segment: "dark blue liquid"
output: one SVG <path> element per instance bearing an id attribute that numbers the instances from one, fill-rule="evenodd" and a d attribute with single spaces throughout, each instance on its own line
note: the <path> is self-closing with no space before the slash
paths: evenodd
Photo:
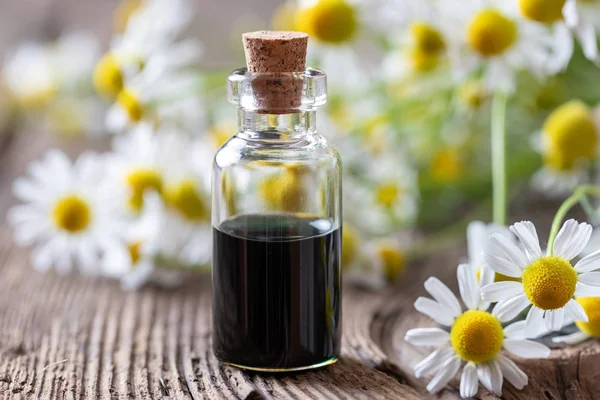
<path id="1" fill-rule="evenodd" d="M 341 229 L 334 229 L 329 221 L 283 214 L 242 216 L 226 221 L 213 230 L 214 241 L 213 276 L 213 346 L 215 354 L 221 361 L 243 367 L 272 370 L 298 369 L 326 363 L 339 355 L 341 338 L 340 319 L 340 285 Z"/>

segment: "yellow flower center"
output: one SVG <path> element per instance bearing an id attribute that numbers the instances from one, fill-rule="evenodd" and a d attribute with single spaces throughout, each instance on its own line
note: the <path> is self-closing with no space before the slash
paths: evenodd
<path id="1" fill-rule="evenodd" d="M 115 98 L 123 88 L 123 78 L 120 67 L 120 64 L 116 56 L 112 53 L 108 53 L 102 57 L 96 66 L 94 73 L 93 79 L 96 90 L 103 96 L 110 98 Z"/>
<path id="2" fill-rule="evenodd" d="M 397 248 L 393 246 L 389 245 L 381 245 L 378 249 L 378 255 L 382 263 L 383 263 L 385 279 L 390 282 L 397 280 L 403 273 L 405 269 L 406 262 L 406 258 L 404 254 Z"/>
<path id="3" fill-rule="evenodd" d="M 468 310 L 457 318 L 451 329 L 450 336 L 451 346 L 459 357 L 468 362 L 480 363 L 489 361 L 495 358 L 500 350 L 504 340 L 504 336 L 501 324 L 496 317 L 487 312 L 478 310 Z"/>
<path id="4" fill-rule="evenodd" d="M 165 190 L 165 200 L 168 205 L 177 211 L 186 219 L 190 221 L 204 221 L 208 216 L 208 210 L 199 190 L 198 191 L 197 184 L 192 180 L 185 180 L 176 186 Z"/>
<path id="5" fill-rule="evenodd" d="M 113 18 L 113 23 L 115 32 L 119 33 L 123 33 L 126 28 L 130 18 L 141 8 L 142 4 L 142 0 L 124 0 L 119 4 L 114 13 Z"/>
<path id="6" fill-rule="evenodd" d="M 382 205 L 387 208 L 392 208 L 394 204 L 401 194 L 401 190 L 396 183 L 389 183 L 388 184 L 384 184 L 378 187 L 375 191 L 376 200 L 378 204 Z"/>
<path id="7" fill-rule="evenodd" d="M 128 117 L 131 122 L 139 122 L 143 116 L 144 112 L 143 106 L 139 100 L 139 97 L 135 93 L 128 89 L 124 89 L 118 94 L 116 102 L 119 104 L 126 113 Z"/>
<path id="8" fill-rule="evenodd" d="M 446 50 L 446 46 L 445 41 L 440 31 L 428 24 L 420 22 L 416 22 L 411 25 L 410 32 L 414 43 L 415 49 L 424 54 L 431 55 L 438 55 Z"/>
<path id="9" fill-rule="evenodd" d="M 132 265 L 136 264 L 140 259 L 141 257 L 141 248 L 142 242 L 140 241 L 136 241 L 129 244 L 128 247 Z"/>
<path id="10" fill-rule="evenodd" d="M 600 337 L 600 297 L 579 297 L 575 300 L 582 306 L 588 317 L 589 322 L 577 321 L 575 322 L 578 328 L 583 332 L 591 336 L 596 337 Z"/>
<path id="11" fill-rule="evenodd" d="M 547 256 L 539 259 L 528 266 L 524 271 L 522 277 L 523 287 L 526 295 L 533 305 L 543 310 L 555 310 L 563 307 L 574 296 L 577 280 L 577 274 L 568 260 L 555 256 Z"/>
<path id="12" fill-rule="evenodd" d="M 468 42 L 472 48 L 474 50 L 484 57 L 488 57 L 500 55 L 510 48 L 516 41 L 518 32 L 516 23 L 495 9 L 487 9 L 478 13 L 470 23 L 467 30 Z"/>
<path id="13" fill-rule="evenodd" d="M 562 19 L 562 10 L 566 0 L 519 0 L 519 4 L 522 14 L 529 19 L 539 22 L 546 23 L 552 23 Z"/>
<path id="14" fill-rule="evenodd" d="M 76 195 L 68 195 L 58 200 L 54 206 L 52 212 L 52 219 L 57 227 L 70 233 L 75 233 L 83 231 L 87 229 L 92 219 L 92 213 L 90 205 L 82 198 Z"/>
<path id="15" fill-rule="evenodd" d="M 296 24 L 298 30 L 305 32 L 318 41 L 336 45 L 349 42 L 353 39 L 358 29 L 358 22 L 356 10 L 344 0 L 321 0 L 313 6 L 300 11 L 297 16 Z"/>
<path id="16" fill-rule="evenodd" d="M 349 268 L 354 261 L 358 252 L 359 241 L 355 230 L 348 226 L 344 226 L 342 233 L 342 268 Z"/>
<path id="17" fill-rule="evenodd" d="M 598 142 L 598 132 L 590 111 L 588 107 L 583 103 L 579 101 L 571 101 L 557 108 L 546 120 L 543 127 L 543 133 L 549 145 L 549 148 L 546 157 L 546 162 L 551 165 L 560 170 L 567 170 L 573 167 L 576 161 L 583 159 L 592 159 L 596 154 Z"/>
<path id="18" fill-rule="evenodd" d="M 262 181 L 259 185 L 259 192 L 261 196 L 267 203 L 267 208 L 274 210 L 292 212 L 301 212 L 304 204 L 303 199 L 305 192 L 302 187 L 301 170 L 289 166 L 286 171 L 278 175 L 270 177 Z"/>
<path id="19" fill-rule="evenodd" d="M 440 56 L 437 54 L 430 54 L 422 51 L 418 49 L 414 49 L 410 51 L 409 56 L 410 65 L 413 71 L 420 73 L 424 73 L 429 72 L 433 70 L 439 65 L 440 61 Z"/>
<path id="20" fill-rule="evenodd" d="M 127 186 L 131 189 L 131 195 L 129 199 L 129 205 L 134 211 L 139 212 L 143 206 L 143 198 L 146 190 L 154 190 L 161 194 L 163 185 L 161 175 L 156 170 L 149 168 L 139 168 L 141 169 L 136 169 L 129 173 L 125 178 Z"/>
<path id="21" fill-rule="evenodd" d="M 462 176 L 464 168 L 458 150 L 454 149 L 441 149 L 433 158 L 430 168 L 430 175 L 435 181 L 442 182 L 453 182 L 457 180 Z"/>

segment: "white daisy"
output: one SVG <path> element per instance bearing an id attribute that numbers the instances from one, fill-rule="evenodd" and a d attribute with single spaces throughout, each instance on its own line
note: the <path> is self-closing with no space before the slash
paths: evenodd
<path id="1" fill-rule="evenodd" d="M 444 63 L 446 57 L 447 41 L 441 25 L 441 16 L 436 2 L 428 1 L 417 2 L 389 1 L 382 9 L 382 19 L 388 21 L 386 27 L 390 27 L 392 36 L 399 38 L 393 51 L 385 57 L 382 64 L 384 75 L 389 79 L 394 80 L 422 76 L 435 70 Z"/>
<path id="2" fill-rule="evenodd" d="M 136 289 L 150 281 L 166 286 L 178 285 L 192 266 L 181 262 L 181 254 L 188 244 L 190 239 L 190 233 L 189 228 L 181 224 L 181 220 L 177 218 L 167 210 L 158 194 L 150 192 L 145 195 L 143 210 L 139 218 L 130 225 L 127 231 L 125 241 L 107 249 L 106 254 L 102 261 L 102 273 L 107 276 L 120 279 L 123 288 L 129 290 Z M 211 247 L 209 241 L 204 247 Z M 170 232 L 166 236 L 165 232 Z"/>
<path id="3" fill-rule="evenodd" d="M 149 66 L 134 76 L 131 80 L 126 82 L 123 88 L 116 97 L 116 101 L 109 109 L 106 116 L 106 129 L 112 133 L 120 133 L 141 123 L 146 123 L 158 126 L 173 125 L 180 127 L 190 132 L 203 132 L 204 118 L 202 102 L 200 95 L 202 82 L 199 76 L 195 74 L 181 72 L 165 73 L 163 69 L 155 70 Z"/>
<path id="4" fill-rule="evenodd" d="M 583 308 L 588 317 L 588 321 L 575 321 L 578 330 L 571 334 L 563 336 L 557 336 L 551 339 L 554 343 L 564 343 L 570 345 L 578 344 L 591 338 L 600 338 L 600 297 L 579 297 L 575 299 Z"/>
<path id="5" fill-rule="evenodd" d="M 597 29 L 600 28 L 600 5 L 597 1 L 575 0 L 566 0 L 563 10 L 563 15 L 566 23 L 573 31 L 580 43 L 586 58 L 597 63 L 600 61 L 598 52 L 597 37 Z"/>
<path id="6" fill-rule="evenodd" d="M 357 271 L 357 277 L 364 283 L 374 288 L 381 288 L 402 278 L 407 264 L 407 250 L 411 241 L 410 236 L 406 233 L 403 237 L 389 238 L 380 238 L 367 241 L 361 245 L 361 251 L 363 260 L 361 269 Z"/>
<path id="7" fill-rule="evenodd" d="M 328 75 L 328 88 L 333 92 L 337 91 L 346 92 L 350 89 L 357 90 L 366 88 L 376 64 L 368 61 L 374 57 L 364 57 L 357 51 L 357 46 L 370 18 L 375 8 L 371 1 L 359 0 L 298 0 L 298 8 L 296 18 L 296 29 L 308 33 L 311 39 L 309 43 L 307 59 L 309 64 L 324 70 Z M 370 45 L 369 51 L 376 50 Z"/>
<path id="8" fill-rule="evenodd" d="M 33 162 L 28 169 L 28 177 L 18 179 L 14 182 L 13 191 L 16 197 L 26 203 L 13 207 L 8 214 L 7 219 L 15 228 L 15 240 L 17 244 L 25 246 L 35 246 L 32 255 L 33 266 L 40 270 L 46 270 L 53 266 L 61 273 L 70 272 L 75 264 L 83 272 L 96 273 L 100 255 L 103 249 L 119 240 L 122 230 L 123 222 L 118 211 L 118 191 L 104 177 L 104 159 L 92 153 L 83 153 L 74 164 L 59 150 L 50 150 L 41 161 Z"/>
<path id="9" fill-rule="evenodd" d="M 588 166 L 593 162 L 599 153 L 600 142 L 598 132 L 598 126 L 591 109 L 581 101 L 572 100 L 555 109 L 546 119 L 540 133 L 534 137 L 534 147 L 543 155 L 543 166 L 532 178 L 533 187 L 552 196 L 563 196 L 569 193 L 580 184 L 589 180 Z"/>
<path id="10" fill-rule="evenodd" d="M 524 19 L 519 12 L 517 1 L 487 0 L 468 0 L 461 3 L 459 8 L 455 3 L 441 3 L 444 20 L 447 25 L 445 31 L 448 38 L 449 56 L 457 77 L 462 80 L 470 77 L 479 70 L 483 70 L 482 80 L 489 88 L 510 91 L 514 90 L 516 74 L 523 69 L 539 79 L 553 74 L 565 68 L 564 46 L 573 46 L 566 32 L 555 31 L 544 25 Z"/>
<path id="11" fill-rule="evenodd" d="M 574 320 L 589 321 L 585 311 L 572 297 L 577 296 L 600 296 L 600 273 L 592 271 L 600 267 L 600 250 L 583 258 L 573 266 L 571 262 L 585 247 L 592 232 L 592 226 L 586 223 L 580 223 L 571 219 L 564 224 L 554 241 L 553 251 L 543 255 L 534 225 L 527 221 L 514 224 L 509 228 L 519 239 L 525 250 L 521 249 L 501 235 L 495 234 L 489 239 L 503 250 L 505 257 L 486 254 L 484 259 L 495 271 L 511 277 L 521 278 L 521 282 L 501 282 L 493 283 L 482 288 L 482 295 L 484 300 L 498 303 L 494 309 L 502 321 L 508 321 L 516 316 L 527 307 L 531 305 L 526 320 L 526 334 L 531 337 L 543 326 L 554 332 L 562 327 L 566 315 Z"/>
<path id="12" fill-rule="evenodd" d="M 62 93 L 80 97 L 84 96 L 88 96 L 94 93 L 91 78 L 96 63 L 100 56 L 100 45 L 98 40 L 94 36 L 86 32 L 76 31 L 63 34 L 53 43 L 50 46 L 53 58 L 53 67 L 61 88 Z"/>
<path id="13" fill-rule="evenodd" d="M 405 162 L 406 158 L 401 156 L 391 148 L 386 148 L 384 143 L 384 149 L 380 149 L 371 153 L 363 153 L 359 159 L 345 158 L 344 170 L 343 195 L 346 206 L 344 218 L 370 235 L 380 234 L 387 234 L 394 231 L 399 227 L 411 222 L 416 216 L 419 196 L 416 180 L 415 171 Z M 366 139 L 365 143 L 378 147 L 374 138 L 372 140 Z"/>
<path id="14" fill-rule="evenodd" d="M 485 306 L 480 299 L 480 291 L 475 277 L 468 265 L 459 265 L 458 270 L 458 279 L 461 296 L 468 309 L 464 313 L 458 300 L 449 288 L 436 278 L 429 278 L 425 283 L 425 288 L 434 299 L 420 297 L 415 303 L 416 309 L 450 330 L 436 328 L 420 328 L 408 330 L 404 339 L 409 343 L 420 346 L 442 346 L 413 367 L 415 374 L 418 378 L 429 375 L 434 375 L 426 388 L 434 394 L 444 388 L 463 367 L 460 382 L 460 393 L 463 398 L 474 396 L 477 392 L 479 383 L 496 395 L 501 396 L 504 378 L 519 390 L 528 384 L 527 376 L 511 359 L 500 353 L 502 348 L 518 357 L 525 358 L 547 358 L 550 354 L 550 349 L 539 343 L 524 338 L 523 333 L 524 321 L 520 321 L 503 328 L 494 310 L 491 314 L 481 309 Z"/>
<path id="15" fill-rule="evenodd" d="M 123 187 L 127 196 L 121 205 L 133 215 L 139 214 L 143 207 L 144 194 L 148 191 L 155 191 L 159 194 L 163 192 L 165 180 L 165 172 L 168 167 L 169 155 L 162 146 L 161 138 L 150 125 L 141 124 L 126 135 L 116 137 L 113 141 L 113 152 L 108 155 L 110 161 L 107 167 L 110 179 Z"/>
<path id="16" fill-rule="evenodd" d="M 182 0 L 169 1 L 161 0 L 144 2 L 149 8 L 144 7 L 129 18 L 127 28 L 123 34 L 114 38 L 108 51 L 98 63 L 94 72 L 94 83 L 98 92 L 104 96 L 111 99 L 115 98 L 122 89 L 125 83 L 130 80 L 139 70 L 147 68 L 153 70 L 155 75 L 170 70 L 175 70 L 196 64 L 202 52 L 201 44 L 195 40 L 175 41 L 178 35 L 188 23 L 192 15 L 189 4 Z"/>

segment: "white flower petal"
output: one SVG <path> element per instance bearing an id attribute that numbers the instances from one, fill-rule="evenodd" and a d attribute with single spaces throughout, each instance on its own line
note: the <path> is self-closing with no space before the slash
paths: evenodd
<path id="1" fill-rule="evenodd" d="M 589 224 L 585 223 L 581 223 L 578 227 L 577 231 L 573 238 L 572 244 L 567 250 L 565 257 L 569 260 L 573 259 L 581 253 L 587 245 L 593 231 L 593 227 Z"/>
<path id="2" fill-rule="evenodd" d="M 519 268 L 523 269 L 529 264 L 529 260 L 522 250 L 517 247 L 511 240 L 500 234 L 495 234 L 490 237 L 490 239 L 492 242 L 501 248 L 501 249 L 512 262 Z"/>
<path id="3" fill-rule="evenodd" d="M 470 265 L 464 264 L 458 265 L 457 276 L 459 287 L 459 291 L 462 299 L 468 309 L 477 309 L 479 305 L 481 296 L 475 273 L 474 272 Z"/>
<path id="4" fill-rule="evenodd" d="M 471 363 L 467 363 L 463 369 L 460 381 L 460 393 L 461 397 L 466 398 L 474 396 L 477 392 L 478 388 L 477 369 L 475 364 Z"/>
<path id="5" fill-rule="evenodd" d="M 518 339 L 525 339 L 525 320 L 521 320 L 513 323 L 507 326 L 503 330 L 505 338 Z"/>
<path id="6" fill-rule="evenodd" d="M 529 300 L 525 294 L 524 294 L 505 300 L 498 302 L 493 309 L 492 314 L 498 318 L 502 322 L 506 322 L 511 320 L 518 316 L 527 306 L 531 304 Z"/>
<path id="7" fill-rule="evenodd" d="M 495 359 L 488 362 L 490 369 L 491 374 L 490 379 L 491 387 L 491 391 L 498 396 L 502 396 L 503 377 L 501 369 L 499 364 L 498 364 Z"/>
<path id="8" fill-rule="evenodd" d="M 485 286 L 494 282 L 495 278 L 495 273 L 492 268 L 488 265 L 484 263 L 485 264 L 481 267 L 481 271 L 479 285 L 481 287 Z M 480 308 L 482 308 L 481 305 Z"/>
<path id="9" fill-rule="evenodd" d="M 543 315 L 543 310 L 540 309 L 534 306 L 532 306 L 529 311 L 526 318 L 525 329 L 525 336 L 528 338 L 537 337 L 542 331 L 544 326 Z"/>
<path id="10" fill-rule="evenodd" d="M 472 267 L 476 268 L 482 263 L 481 256 L 482 250 L 483 250 L 485 241 L 489 240 L 486 234 L 486 226 L 483 222 L 479 221 L 473 221 L 468 224 L 467 230 L 467 245 L 469 257 L 469 262 Z"/>
<path id="11" fill-rule="evenodd" d="M 557 331 L 561 329 L 563 325 L 564 319 L 564 307 L 559 309 L 546 311 L 543 318 L 545 321 L 546 329 L 549 331 Z"/>
<path id="12" fill-rule="evenodd" d="M 491 368 L 489 363 L 481 363 L 477 365 L 477 372 L 478 378 L 481 383 L 484 387 L 490 391 L 493 391 L 492 378 L 492 373 Z"/>
<path id="13" fill-rule="evenodd" d="M 513 297 L 519 296 L 524 293 L 522 283 L 509 281 L 505 281 L 503 282 L 498 282 L 487 285 L 481 288 L 482 299 L 486 301 L 495 302 L 512 298 Z"/>
<path id="14" fill-rule="evenodd" d="M 546 346 L 540 343 L 531 340 L 521 339 L 505 339 L 503 346 L 506 350 L 521 358 L 546 358 L 550 356 L 551 350 Z"/>
<path id="15" fill-rule="evenodd" d="M 589 272 L 578 275 L 578 281 L 584 284 L 592 286 L 600 286 L 600 272 Z"/>
<path id="16" fill-rule="evenodd" d="M 442 305 L 448 308 L 451 312 L 454 318 L 462 313 L 462 309 L 458 300 L 456 297 L 448 287 L 438 279 L 434 277 L 431 277 L 425 281 L 424 286 L 425 288 L 434 299 Z"/>
<path id="17" fill-rule="evenodd" d="M 407 331 L 405 335 L 404 340 L 414 345 L 421 346 L 440 346 L 447 343 L 449 340 L 449 333 L 439 328 L 415 328 Z"/>
<path id="18" fill-rule="evenodd" d="M 555 239 L 554 243 L 553 254 L 559 256 L 564 257 L 563 255 L 568 251 L 568 247 L 571 243 L 573 237 L 578 227 L 578 223 L 574 219 L 570 219 L 565 222 L 559 231 Z"/>
<path id="19" fill-rule="evenodd" d="M 552 342 L 557 343 L 564 343 L 568 345 L 575 345 L 583 342 L 589 339 L 590 337 L 589 335 L 580 331 L 578 331 L 571 334 L 563 336 L 557 336 L 552 338 Z"/>
<path id="20" fill-rule="evenodd" d="M 525 221 L 520 223 L 516 223 L 509 228 L 519 239 L 523 245 L 530 256 L 530 260 L 532 261 L 542 256 L 542 253 L 535 228 L 532 223 L 528 221 Z M 533 233 L 531 229 L 531 228 L 533 228 Z"/>
<path id="21" fill-rule="evenodd" d="M 445 387 L 451 379 L 453 379 L 459 370 L 461 366 L 461 361 L 458 357 L 454 356 L 445 362 L 442 366 L 440 370 L 429 383 L 427 386 L 427 390 L 432 393 L 436 393 Z"/>
<path id="22" fill-rule="evenodd" d="M 576 284 L 575 297 L 600 297 L 600 287 L 587 285 L 579 282 Z"/>
<path id="23" fill-rule="evenodd" d="M 576 263 L 574 267 L 577 273 L 582 273 L 589 272 L 600 268 L 600 250 L 594 252 L 583 258 Z"/>
<path id="24" fill-rule="evenodd" d="M 577 221 L 573 220 L 568 220 L 563 226 L 555 240 L 554 255 L 570 260 L 580 254 L 587 244 L 593 230 L 590 224 L 585 223 L 577 224 Z"/>
<path id="25" fill-rule="evenodd" d="M 439 324 L 447 326 L 451 326 L 453 324 L 455 317 L 451 315 L 452 313 L 448 308 L 441 305 L 435 301 L 431 299 L 423 297 L 419 297 L 415 302 L 414 306 L 416 310 L 429 317 Z"/>
<path id="26" fill-rule="evenodd" d="M 513 361 L 501 354 L 499 354 L 496 359 L 499 364 L 505 379 L 510 383 L 517 389 L 520 390 L 524 388 L 528 383 L 528 377 Z"/>
<path id="27" fill-rule="evenodd" d="M 572 299 L 566 304 L 565 308 L 567 315 L 574 321 L 581 321 L 588 322 L 588 317 L 585 311 L 581 305 L 576 301 L 576 300 Z"/>
<path id="28" fill-rule="evenodd" d="M 484 254 L 483 256 L 485 263 L 491 267 L 495 272 L 503 274 L 507 276 L 518 278 L 522 277 L 523 270 L 515 265 L 512 261 L 504 258 L 495 256 L 488 254 Z"/>
<path id="29" fill-rule="evenodd" d="M 437 372 L 446 361 L 455 355 L 454 350 L 450 347 L 446 347 L 437 350 L 433 352 L 428 356 L 413 367 L 414 372 L 416 377 L 419 378 L 426 376 L 431 375 Z"/>

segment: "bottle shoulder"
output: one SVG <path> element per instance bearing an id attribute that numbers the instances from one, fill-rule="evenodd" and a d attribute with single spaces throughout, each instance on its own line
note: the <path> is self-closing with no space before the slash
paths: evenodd
<path id="1" fill-rule="evenodd" d="M 245 137 L 239 134 L 232 136 L 216 153 L 214 159 L 215 167 L 224 168 L 233 165 L 259 163 L 304 163 L 311 164 L 317 161 L 336 166 L 341 163 L 338 151 L 321 135 L 314 133 L 300 137 L 280 138 L 264 138 L 258 139 Z"/>

